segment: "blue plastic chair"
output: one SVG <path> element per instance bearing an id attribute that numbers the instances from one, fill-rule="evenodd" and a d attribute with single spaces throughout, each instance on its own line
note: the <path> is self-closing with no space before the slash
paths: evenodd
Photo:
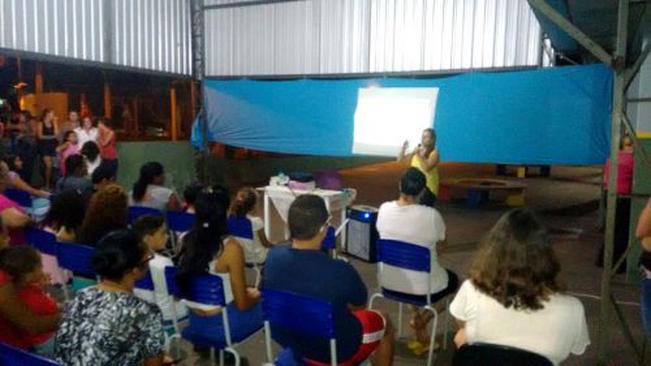
<path id="1" fill-rule="evenodd" d="M 96 274 L 92 267 L 91 262 L 94 251 L 94 247 L 76 243 L 57 243 L 57 257 L 59 266 L 72 272 L 76 276 L 77 276 L 89 279 L 96 279 Z"/>
<path id="2" fill-rule="evenodd" d="M 283 329 L 293 333 L 329 339 L 330 345 L 330 362 L 332 366 L 337 366 L 337 348 L 334 325 L 334 313 L 332 305 L 325 301 L 286 291 L 270 289 L 262 289 L 262 304 L 264 319 L 266 349 L 268 361 L 273 363 L 273 355 L 271 345 L 271 327 Z"/>
<path id="3" fill-rule="evenodd" d="M 56 366 L 60 364 L 44 357 L 27 352 L 0 342 L 0 366 L 13 366 L 17 365 L 24 366 Z"/>
<path id="4" fill-rule="evenodd" d="M 247 218 L 243 217 L 230 216 L 227 220 L 227 229 L 229 234 L 237 238 L 241 238 L 247 240 L 254 240 L 254 234 L 251 221 Z M 261 280 L 261 273 L 262 271 L 260 267 L 264 266 L 264 263 L 249 262 L 245 263 L 247 268 L 251 268 L 256 274 L 255 287 L 258 287 Z"/>
<path id="5" fill-rule="evenodd" d="M 128 210 L 128 223 L 131 224 L 137 219 L 142 216 L 147 215 L 160 216 L 164 216 L 161 211 L 153 208 L 141 206 L 130 206 Z"/>
<path id="6" fill-rule="evenodd" d="M 57 254 L 57 240 L 55 235 L 42 229 L 34 228 L 29 228 L 25 230 L 26 239 L 28 243 L 42 253 L 54 256 L 58 255 Z"/>
<path id="7" fill-rule="evenodd" d="M 8 198 L 17 203 L 21 206 L 31 212 L 32 204 L 32 199 L 30 194 L 22 190 L 11 188 L 7 188 L 3 194 Z"/>
<path id="8" fill-rule="evenodd" d="M 427 273 L 428 283 L 428 289 L 431 289 L 431 274 L 430 249 L 426 247 L 396 240 L 379 239 L 377 243 L 378 258 L 378 262 L 388 265 L 414 271 Z M 427 365 L 431 366 L 433 362 L 433 351 L 438 321 L 438 313 L 432 305 L 431 296 L 432 291 L 428 291 L 424 301 L 418 296 L 391 291 L 382 288 L 380 293 L 374 293 L 369 300 L 369 308 L 372 308 L 375 298 L 386 298 L 395 301 L 399 303 L 398 336 L 401 337 L 403 306 L 405 303 L 421 307 L 433 314 L 432 325 Z M 447 344 L 447 338 L 448 314 L 445 324 L 443 349 L 445 349 Z M 378 269 L 380 281 L 383 274 L 380 266 Z M 446 310 L 449 301 L 446 298 Z"/>
<path id="9" fill-rule="evenodd" d="M 234 236 L 252 240 L 254 237 L 251 221 L 248 218 L 231 216 L 227 220 L 227 227 L 229 234 Z"/>
<path id="10" fill-rule="evenodd" d="M 154 304 L 158 305 L 158 299 L 155 290 L 155 286 L 152 275 L 151 276 L 151 271 L 147 271 L 147 272 L 142 278 L 135 282 L 134 287 L 138 289 L 152 292 Z M 173 319 L 172 320 L 172 325 L 174 333 L 170 337 L 165 331 L 166 343 L 168 352 L 170 351 L 170 347 L 171 339 L 176 338 L 180 338 L 180 333 L 174 300 L 173 298 L 170 298 L 172 310 Z M 170 330 L 168 322 L 164 322 L 164 330 Z M 172 297 L 168 290 L 167 296 Z"/>
<path id="11" fill-rule="evenodd" d="M 167 224 L 169 229 L 173 231 L 181 232 L 185 232 L 191 230 L 195 222 L 195 215 L 189 213 L 178 211 L 167 211 Z"/>
<path id="12" fill-rule="evenodd" d="M 176 297 L 186 301 L 187 304 L 190 308 L 194 304 L 213 306 L 220 306 L 224 330 L 224 343 L 215 344 L 211 344 L 211 358 L 213 362 L 215 357 L 214 352 L 215 348 L 219 349 L 219 353 L 220 365 L 224 366 L 224 351 L 228 352 L 234 355 L 235 359 L 235 365 L 239 366 L 241 362 L 240 355 L 235 349 L 237 345 L 246 341 L 254 334 L 262 328 L 257 329 L 250 333 L 246 334 L 241 334 L 237 337 L 233 337 L 233 333 L 230 327 L 228 312 L 222 279 L 218 275 L 206 274 L 198 275 L 193 278 L 190 283 L 189 295 L 185 296 L 181 293 L 176 282 L 176 275 L 178 268 L 169 266 L 165 268 L 166 283 L 168 287 L 168 291 Z"/>

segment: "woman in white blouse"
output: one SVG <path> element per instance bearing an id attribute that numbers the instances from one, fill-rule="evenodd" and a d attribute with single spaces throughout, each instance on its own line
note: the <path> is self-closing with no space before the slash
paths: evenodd
<path id="1" fill-rule="evenodd" d="M 84 146 L 85 142 L 91 141 L 97 143 L 98 130 L 90 116 L 87 116 L 83 118 L 81 126 L 75 128 L 74 130 L 77 135 L 78 142 L 78 146 Z"/>
<path id="2" fill-rule="evenodd" d="M 571 354 L 581 355 L 590 343 L 583 305 L 579 300 L 563 293 L 563 288 L 558 279 L 560 265 L 553 250 L 546 229 L 531 211 L 526 209 L 515 209 L 505 214 L 490 231 L 473 261 L 468 278 L 463 284 L 450 306 L 450 313 L 455 317 L 460 328 L 455 337 L 455 343 L 459 347 L 467 343 L 485 343 L 517 348 L 542 355 L 557 365 Z"/>

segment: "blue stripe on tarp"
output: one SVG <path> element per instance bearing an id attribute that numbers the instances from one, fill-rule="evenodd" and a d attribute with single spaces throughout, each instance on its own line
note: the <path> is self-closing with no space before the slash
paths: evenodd
<path id="1" fill-rule="evenodd" d="M 376 79 L 263 81 L 247 80 L 205 80 L 205 106 L 207 114 L 209 140 L 246 148 L 284 153 L 333 156 L 352 156 L 354 118 L 358 89 L 371 86 L 390 87 L 439 87 L 439 94 L 435 117 L 439 151 L 443 161 L 499 163 L 552 164 L 600 164 L 606 160 L 609 150 L 613 73 L 606 65 L 573 66 L 525 71 L 493 73 L 471 73 L 442 78 L 412 79 L 387 78 Z M 200 141 L 201 132 L 196 123 L 193 130 L 193 143 Z"/>

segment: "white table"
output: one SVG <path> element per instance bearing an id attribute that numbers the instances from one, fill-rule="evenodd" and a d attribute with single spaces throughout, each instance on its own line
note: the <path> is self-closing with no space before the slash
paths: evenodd
<path id="1" fill-rule="evenodd" d="M 323 198 L 329 213 L 340 211 L 341 219 L 341 223 L 344 223 L 346 219 L 346 207 L 350 205 L 356 196 L 355 190 L 340 191 L 317 189 L 309 191 L 297 190 L 291 190 L 285 186 L 268 186 L 257 188 L 257 189 L 264 192 L 264 225 L 265 235 L 270 238 L 271 210 L 272 203 L 276 208 L 280 216 L 285 223 L 285 239 L 288 239 L 289 235 L 287 225 L 287 218 L 289 207 L 296 197 L 305 194 L 312 194 L 317 195 Z M 344 226 L 341 232 L 341 244 L 344 249 L 346 235 Z"/>

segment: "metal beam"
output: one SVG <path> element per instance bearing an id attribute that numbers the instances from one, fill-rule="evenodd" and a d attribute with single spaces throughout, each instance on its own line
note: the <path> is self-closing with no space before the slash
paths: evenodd
<path id="1" fill-rule="evenodd" d="M 303 1 L 307 0 L 251 0 L 249 1 L 241 1 L 230 3 L 222 4 L 208 5 L 203 7 L 204 10 L 212 10 L 221 9 L 236 8 L 247 7 L 251 6 L 268 5 L 278 3 L 285 3 Z"/>
<path id="2" fill-rule="evenodd" d="M 645 48 L 643 49 L 635 62 L 630 68 L 625 71 L 625 81 L 624 79 L 625 86 L 625 90 L 629 90 L 628 89 L 634 78 L 636 76 L 645 60 L 651 52 L 651 42 L 646 44 Z"/>
<path id="3" fill-rule="evenodd" d="M 627 41 L 627 29 L 629 5 L 628 0 L 619 0 L 616 46 L 612 65 L 615 72 L 615 78 L 613 88 L 613 101 L 611 131 L 610 170 L 608 182 L 606 225 L 604 240 L 604 259 L 601 283 L 601 300 L 599 337 L 598 350 L 598 365 L 606 365 L 608 353 L 610 346 L 609 328 L 614 310 L 610 301 L 612 292 L 612 286 L 611 279 L 613 270 L 612 266 L 614 250 L 615 225 L 617 198 L 618 157 L 621 135 L 621 123 L 624 105 L 624 70 Z"/>
<path id="4" fill-rule="evenodd" d="M 613 59 L 610 54 L 606 51 L 598 44 L 591 39 L 577 27 L 559 13 L 544 0 L 528 0 L 531 7 L 539 11 L 552 22 L 565 32 L 601 61 L 606 64 L 611 64 Z"/>

